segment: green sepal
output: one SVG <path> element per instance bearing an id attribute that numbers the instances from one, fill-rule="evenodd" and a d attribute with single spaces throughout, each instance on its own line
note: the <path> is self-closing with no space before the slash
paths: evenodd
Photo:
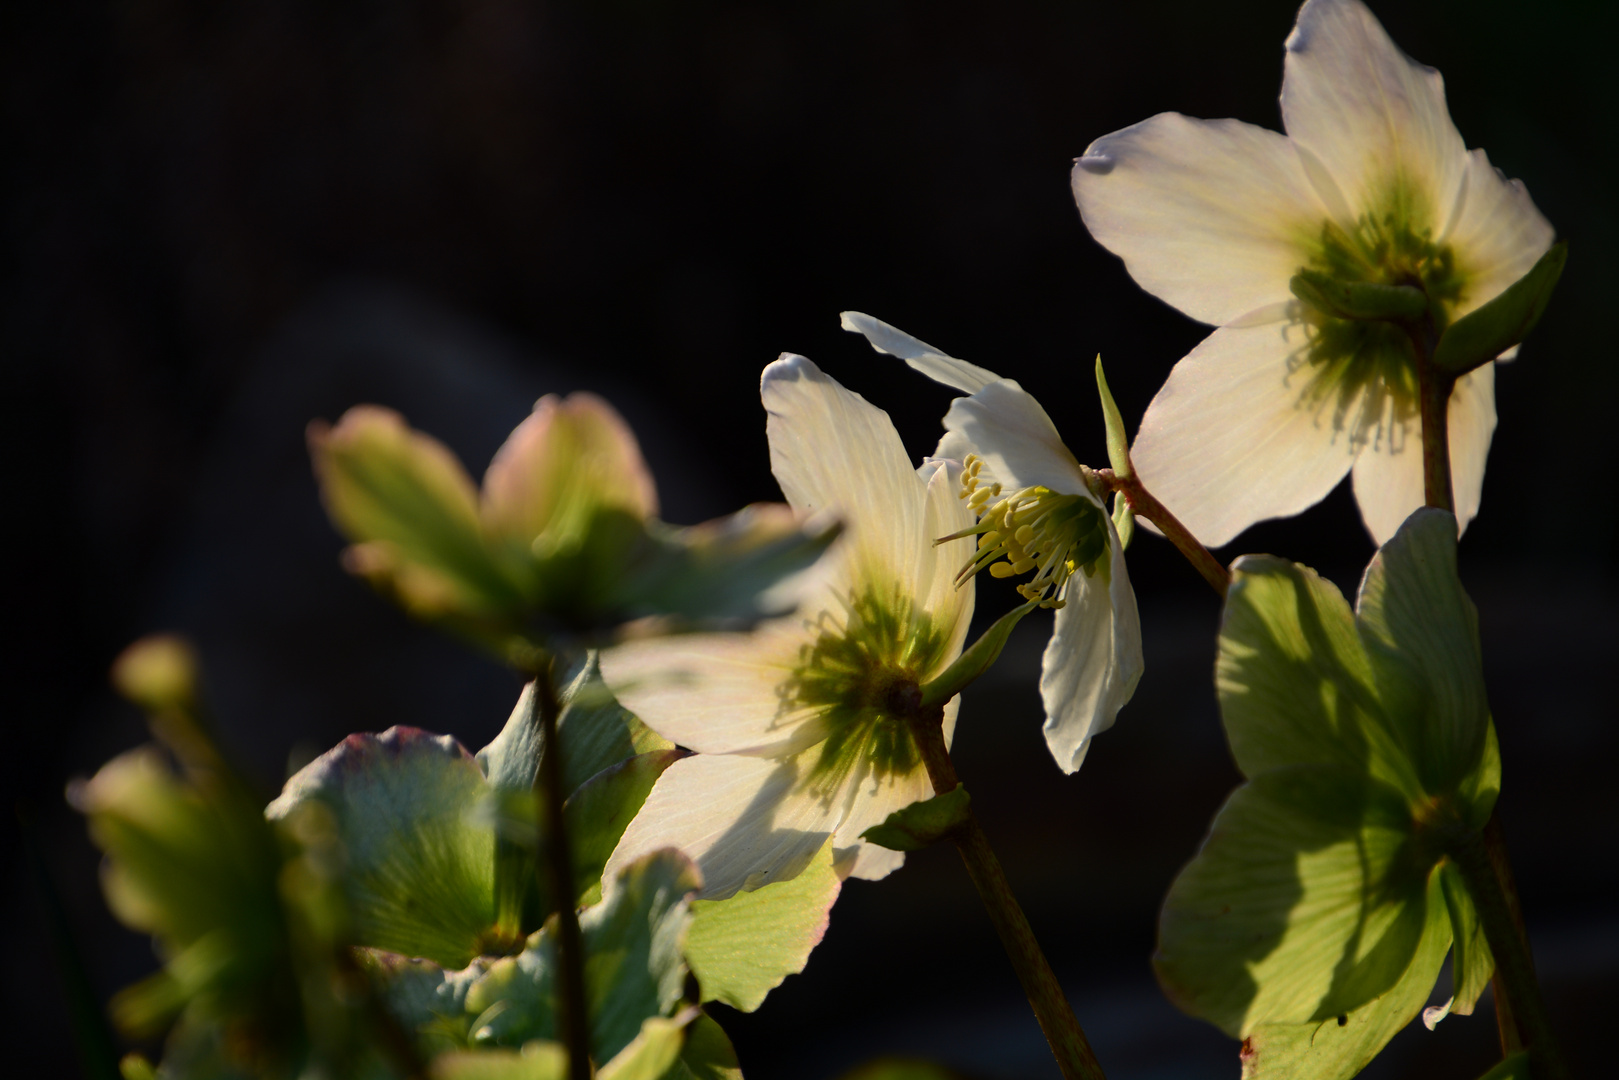
<path id="1" fill-rule="evenodd" d="M 970 797 L 964 786 L 959 785 L 949 791 L 912 804 L 890 814 L 883 823 L 869 828 L 861 834 L 861 838 L 885 848 L 897 851 L 917 851 L 951 835 L 967 823 L 971 814 Z"/>
<path id="2" fill-rule="evenodd" d="M 574 887 L 576 906 L 592 905 L 601 899 L 602 871 L 628 825 L 642 806 L 660 775 L 685 753 L 675 748 L 638 755 L 608 767 L 569 796 L 563 810 L 564 826 L 568 834 L 575 881 Z"/>
<path id="3" fill-rule="evenodd" d="M 1436 345 L 1432 360 L 1435 367 L 1452 376 L 1460 376 L 1498 358 L 1503 352 L 1522 341 L 1541 318 L 1559 281 L 1567 260 L 1567 242 L 1556 243 L 1540 258 L 1527 274 L 1494 298 L 1447 327 Z"/>
<path id="4" fill-rule="evenodd" d="M 1104 374 L 1101 357 L 1098 353 L 1095 363 L 1095 375 L 1104 418 L 1108 456 L 1114 475 L 1121 480 L 1133 478 L 1134 474 L 1128 448 L 1129 443 L 1121 413 L 1112 396 Z"/>
<path id="5" fill-rule="evenodd" d="M 1121 550 L 1127 550 L 1135 533 L 1135 514 L 1128 501 L 1122 493 L 1115 493 L 1113 501 L 1112 520 L 1120 542 Z"/>
<path id="6" fill-rule="evenodd" d="M 1359 281 L 1344 281 L 1319 271 L 1302 270 L 1290 280 L 1290 288 L 1295 297 L 1322 313 L 1349 320 L 1406 322 L 1421 318 L 1429 309 L 1428 299 L 1422 290 L 1411 286 Z"/>
<path id="7" fill-rule="evenodd" d="M 1361 1072 L 1396 1033 L 1412 1021 L 1427 1000 L 1441 969 L 1450 940 L 1448 920 L 1437 875 L 1431 876 L 1427 884 L 1424 921 L 1421 936 L 1403 974 L 1387 991 L 1352 1011 L 1299 1023 L 1271 1022 L 1257 1024 L 1244 1040 L 1241 1054 L 1242 1080 L 1348 1080 Z"/>
<path id="8" fill-rule="evenodd" d="M 1000 655 L 1012 630 L 1021 619 L 1039 606 L 1039 601 L 1031 601 L 1003 615 L 939 675 L 922 685 L 920 708 L 925 709 L 941 707 L 989 669 Z"/>
<path id="9" fill-rule="evenodd" d="M 831 908 L 841 889 L 841 880 L 834 869 L 831 839 L 797 876 L 738 893 L 723 900 L 697 900 L 692 904 L 693 920 L 684 945 L 685 957 L 699 983 L 702 1001 L 719 1001 L 745 1012 L 751 1012 L 788 976 L 802 971 L 811 952 L 825 933 Z"/>

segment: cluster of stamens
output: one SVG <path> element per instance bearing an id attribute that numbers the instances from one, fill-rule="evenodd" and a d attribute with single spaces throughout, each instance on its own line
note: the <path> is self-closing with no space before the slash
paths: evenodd
<path id="1" fill-rule="evenodd" d="M 1107 548 L 1106 530 L 1100 527 L 1100 511 L 1083 495 L 1062 495 L 1042 486 L 1030 486 L 1003 497 L 1000 483 L 981 483 L 982 461 L 970 454 L 963 463 L 961 497 L 980 519 L 976 527 L 939 539 L 938 544 L 977 534 L 977 549 L 956 577 L 958 587 L 987 566 L 992 577 L 1005 578 L 1035 572 L 1030 580 L 1017 586 L 1018 592 L 1028 600 L 1053 609 L 1064 606 L 1065 585 L 1074 571 L 1083 567 L 1088 575 Z"/>

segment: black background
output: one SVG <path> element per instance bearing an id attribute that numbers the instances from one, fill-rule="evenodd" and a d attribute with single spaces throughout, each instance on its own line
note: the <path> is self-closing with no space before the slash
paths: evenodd
<path id="1" fill-rule="evenodd" d="M 1164 109 L 1279 126 L 1275 100 L 1291 3 L 1050 3 L 389 2 L 18 0 L 4 7 L 6 287 L 3 295 L 9 573 L 3 783 L 36 832 L 102 997 L 153 967 L 149 945 L 105 914 L 95 883 L 97 858 L 61 789 L 144 736 L 138 717 L 105 688 L 108 663 L 136 635 L 166 628 L 195 636 L 230 747 L 266 788 L 349 731 L 413 723 L 480 745 L 497 729 L 518 689 L 510 675 L 406 620 L 343 574 L 307 468 L 302 427 L 363 400 L 390 404 L 458 450 L 475 474 L 539 393 L 590 387 L 617 402 L 640 433 L 671 521 L 694 522 L 778 494 L 768 471 L 756 374 L 783 349 L 801 352 L 890 412 L 913 453 L 929 450 L 950 395 L 838 329 L 838 310 L 859 308 L 1019 381 L 1041 399 L 1082 461 L 1105 462 L 1089 362 L 1099 350 L 1132 426 L 1173 363 L 1208 332 L 1140 291 L 1082 228 L 1067 189 L 1069 163 L 1092 139 Z M 1463 138 L 1528 187 L 1573 251 L 1557 301 L 1518 361 L 1498 371 L 1499 417 L 1481 513 L 1463 544 L 1463 576 L 1478 603 L 1506 773 L 1501 806 L 1546 984 L 1573 1057 L 1594 1071 L 1619 973 L 1615 802 L 1619 376 L 1611 330 L 1616 277 L 1614 16 L 1605 4 L 1448 2 L 1378 6 L 1405 51 L 1442 69 Z M 1164 543 L 1144 536 L 1130 552 L 1149 664 L 1142 689 L 1075 778 L 1063 778 L 1043 751 L 1034 682 L 1044 625 L 1021 631 L 995 676 L 968 692 L 957 743 L 958 766 L 1111 1076 L 1236 1076 L 1236 1045 L 1164 1004 L 1147 969 L 1157 903 L 1234 780 L 1209 686 L 1216 601 Z M 926 851 L 884 883 L 849 883 L 813 962 L 752 1016 L 723 1013 L 751 1078 L 831 1076 L 876 1053 L 925 1054 L 976 1076 L 1056 1075 L 953 852 Z M 19 871 L 5 885 L 7 1050 L 42 1076 L 78 1068 L 34 883 Z M 1257 526 L 1221 554 L 1268 550 L 1313 564 L 1350 590 L 1372 550 L 1343 488 L 1300 519 Z M 1493 1060 L 1488 1005 L 1477 1016 L 1404 1032 L 1368 1075 L 1474 1078 Z M 980 611 L 1010 607 L 1009 590 L 983 588 Z M 20 866 L 8 822 L 5 865 Z"/>

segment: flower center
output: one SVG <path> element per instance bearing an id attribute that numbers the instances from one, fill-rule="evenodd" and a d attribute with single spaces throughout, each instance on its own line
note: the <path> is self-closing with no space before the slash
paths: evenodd
<path id="1" fill-rule="evenodd" d="M 961 496 L 980 517 L 978 526 L 935 541 L 939 543 L 977 534 L 978 548 L 958 574 L 958 585 L 987 566 L 992 577 L 1006 578 L 1034 571 L 1033 579 L 1016 587 L 1021 595 L 1048 608 L 1064 607 L 1067 580 L 1078 569 L 1089 577 L 1099 570 L 1107 575 L 1108 534 L 1102 511 L 1087 496 L 1059 494 L 1043 486 L 1029 486 L 1003 498 L 1000 484 L 980 483 L 982 463 L 974 454 L 964 460 Z"/>
<path id="2" fill-rule="evenodd" d="M 1357 444 L 1386 421 L 1403 422 L 1415 414 L 1418 385 L 1412 341 L 1408 328 L 1388 321 L 1344 318 L 1301 301 L 1299 307 L 1305 342 L 1290 360 L 1290 370 L 1308 373 L 1299 404 L 1314 409 L 1332 407 L 1335 430 L 1349 430 Z M 1373 208 L 1360 216 L 1351 232 L 1330 221 L 1306 244 L 1307 264 L 1301 268 L 1341 282 L 1409 286 L 1426 294 L 1435 336 L 1449 323 L 1449 313 L 1465 294 L 1466 275 L 1458 269 L 1453 247 L 1433 240 L 1434 227 L 1415 188 L 1406 180 L 1395 180 Z"/>
<path id="3" fill-rule="evenodd" d="M 875 777 L 909 774 L 921 764 L 907 720 L 920 701 L 920 686 L 945 660 L 946 634 L 906 596 L 869 587 L 844 599 L 842 612 L 823 611 L 813 624 L 820 630 L 814 642 L 801 647 L 798 666 L 779 690 L 784 711 L 817 708 L 825 737 L 806 782 L 829 798 L 860 762 L 866 762 Z"/>

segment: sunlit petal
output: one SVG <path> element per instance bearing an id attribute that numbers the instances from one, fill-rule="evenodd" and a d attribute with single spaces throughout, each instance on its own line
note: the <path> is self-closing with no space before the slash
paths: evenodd
<path id="1" fill-rule="evenodd" d="M 970 394 L 999 379 L 999 375 L 967 362 L 951 357 L 891 325 L 860 312 L 847 311 L 840 314 L 842 329 L 862 334 L 876 351 L 902 358 L 913 368 L 941 383 Z"/>
<path id="2" fill-rule="evenodd" d="M 1457 318 L 1494 298 L 1529 271 L 1554 240 L 1554 229 L 1535 206 L 1521 181 L 1508 179 L 1489 162 L 1484 150 L 1473 150 L 1468 155 L 1466 180 L 1447 240 L 1464 255 L 1469 282 L 1467 291 L 1454 312 Z"/>
<path id="3" fill-rule="evenodd" d="M 1220 324 L 1290 296 L 1288 282 L 1302 262 L 1302 245 L 1316 234 L 1328 212 L 1287 136 L 1235 120 L 1200 120 L 1166 112 L 1093 142 L 1071 172 L 1073 192 L 1086 226 L 1102 245 L 1122 257 L 1129 272 L 1143 288 L 1201 322 Z"/>
<path id="4" fill-rule="evenodd" d="M 988 385 L 971 396 L 954 400 L 944 422 L 948 430 L 960 433 L 1000 483 L 1010 490 L 1037 485 L 1067 494 L 1087 492 L 1080 466 L 1063 442 L 1051 420 L 1039 403 L 1014 381 L 1003 379 Z"/>

